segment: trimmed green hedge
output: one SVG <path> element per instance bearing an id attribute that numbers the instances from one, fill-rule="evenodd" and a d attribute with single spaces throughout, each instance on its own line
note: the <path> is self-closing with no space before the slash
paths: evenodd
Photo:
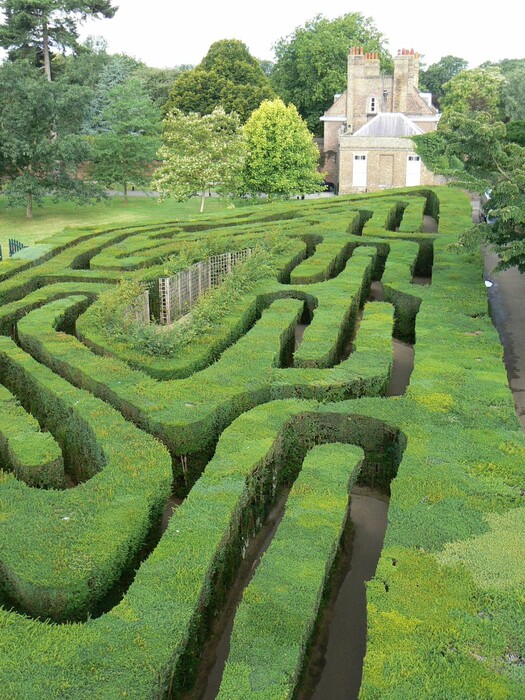
<path id="1" fill-rule="evenodd" d="M 287 500 L 284 517 L 250 584 L 244 592 L 242 601 L 236 614 L 229 655 L 218 696 L 218 700 L 244 700 L 247 696 L 264 700 L 292 696 L 300 679 L 322 601 L 338 551 L 348 517 L 348 492 L 357 480 L 363 454 L 360 449 L 349 445 L 334 444 L 314 447 L 308 454 Z"/>
<path id="2" fill-rule="evenodd" d="M 3 333 L 10 333 L 15 322 L 22 349 L 7 338 L 0 339 L 0 381 L 60 444 L 66 473 L 83 484 L 61 491 L 30 488 L 9 473 L 0 472 L 1 579 L 5 604 L 0 611 L 0 693 L 7 698 L 132 698 L 146 700 L 176 695 L 191 685 L 213 620 L 231 586 L 248 540 L 258 531 L 282 487 L 297 482 L 281 530 L 267 554 L 275 563 L 259 570 L 240 609 L 223 694 L 234 676 L 246 699 L 294 696 L 332 555 L 336 528 L 323 551 L 322 567 L 294 577 L 287 591 L 278 591 L 273 577 L 284 575 L 279 548 L 293 548 L 314 521 L 307 508 L 309 469 L 300 470 L 306 454 L 322 442 L 359 446 L 365 454 L 358 482 L 391 493 L 388 529 L 376 576 L 368 585 L 368 641 L 360 699 L 417 700 L 520 698 L 524 695 L 523 636 L 523 464 L 525 446 L 508 389 L 499 341 L 489 319 L 479 256 L 457 257 L 446 248 L 471 221 L 468 197 L 448 188 L 416 189 L 246 209 L 222 223 L 219 217 L 188 225 L 167 224 L 156 239 L 155 227 L 78 233 L 79 241 L 1 282 Z M 88 342 L 93 340 L 86 306 L 122 271 L 89 269 L 96 256 L 152 264 L 134 273 L 147 281 L 158 276 L 157 253 L 175 227 L 196 243 L 210 235 L 245 236 L 250 226 L 282 231 L 311 256 L 303 263 L 291 259 L 281 280 L 269 280 L 248 295 L 227 320 L 244 336 L 212 335 L 231 338 L 207 368 L 181 379 L 158 381 L 116 357 L 98 356 L 71 334 L 77 317 Z M 416 341 L 414 371 L 405 397 L 384 398 L 392 365 L 392 328 L 395 337 Z M 277 641 L 295 652 L 287 659 L 255 631 L 274 618 L 251 619 L 249 606 L 278 599 L 282 632 Z M 154 532 L 173 482 L 191 489 L 156 546 Z M 122 599 L 102 600 L 126 570 L 137 565 L 140 547 L 147 541 L 151 550 Z M 47 624 L 9 609 L 14 601 L 20 611 L 61 620 L 100 615 L 81 624 Z M 365 303 L 370 280 L 381 277 L 387 302 Z M 415 228 L 422 212 L 440 219 L 438 234 L 424 234 Z M 301 345 L 294 353 L 295 325 L 314 313 Z M 411 278 L 433 265 L 431 286 L 414 285 Z M 120 416 L 116 409 L 170 447 L 173 464 L 161 444 Z M 254 630 L 249 640 L 254 655 L 247 661 L 246 620 Z M 345 360 L 341 345 L 352 341 L 353 353 Z M 315 482 L 336 477 L 326 466 Z M 292 536 L 287 526 L 295 516 L 300 521 Z M 299 607 L 295 584 L 306 594 Z M 307 537 L 300 549 L 319 543 Z M 397 223 L 404 231 L 385 231 Z M 336 499 L 347 498 L 338 485 Z"/>
<path id="3" fill-rule="evenodd" d="M 40 427 L 37 421 L 29 414 L 24 411 L 14 396 L 4 387 L 0 385 L 0 463 L 5 471 L 12 471 L 16 478 L 31 486 L 54 488 L 63 488 L 65 484 L 64 465 L 60 448 L 49 433 L 40 431 Z"/>

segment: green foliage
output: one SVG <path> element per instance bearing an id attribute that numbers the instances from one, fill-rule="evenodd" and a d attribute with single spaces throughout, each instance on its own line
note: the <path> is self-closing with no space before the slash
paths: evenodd
<path id="1" fill-rule="evenodd" d="M 155 106 L 162 110 L 168 101 L 170 92 L 175 82 L 186 72 L 194 68 L 190 65 L 181 65 L 171 68 L 158 68 L 142 65 L 137 68 L 133 73 L 133 77 L 137 78 L 141 81 L 143 88 L 149 96 Z"/>
<path id="2" fill-rule="evenodd" d="M 226 194 L 234 193 L 239 187 L 238 180 L 243 160 L 243 154 L 239 118 L 235 113 L 226 114 L 222 108 L 217 108 L 210 114 L 202 116 L 195 113 L 185 114 L 180 110 L 172 110 L 164 120 L 164 144 L 158 153 L 162 163 L 155 175 L 154 185 L 160 193 L 162 198 L 172 196 L 179 201 L 184 201 L 199 192 L 201 193 L 201 211 L 203 211 L 206 191 L 212 187 L 219 192 Z"/>
<path id="3" fill-rule="evenodd" d="M 506 139 L 511 142 L 515 143 L 522 147 L 525 147 L 525 119 L 523 120 L 518 120 L 510 122 L 506 124 Z"/>
<path id="4" fill-rule="evenodd" d="M 274 96 L 267 77 L 256 59 L 252 57 L 244 43 L 238 40 L 222 40 L 212 44 L 207 54 L 196 68 L 183 74 L 174 84 L 168 101 L 165 107 L 166 111 L 180 110 L 186 113 L 210 114 L 216 107 L 221 107 L 227 112 L 235 112 L 240 116 L 241 122 L 245 122 L 249 116 L 263 101 Z"/>
<path id="5" fill-rule="evenodd" d="M 361 46 L 366 51 L 378 51 L 383 69 L 392 69 L 392 62 L 390 56 L 384 46 L 385 38 L 377 29 L 372 18 L 363 16 L 360 12 L 352 12 L 332 20 L 318 15 L 301 27 L 296 28 L 290 36 L 281 39 L 275 44 L 276 61 L 271 76 L 272 83 L 277 93 L 285 102 L 294 104 L 312 132 L 318 134 L 322 132 L 320 118 L 333 101 L 334 94 L 341 93 L 346 89 L 347 77 L 347 64 L 349 49 L 353 46 Z"/>
<path id="6" fill-rule="evenodd" d="M 32 203 L 41 204 L 45 195 L 52 195 L 55 200 L 69 199 L 82 204 L 104 196 L 100 188 L 78 178 L 78 166 L 90 157 L 87 142 L 78 134 L 83 112 L 85 93 L 83 88 L 58 81 L 49 84 L 37 68 L 31 68 L 26 62 L 20 61 L 14 64 L 4 63 L 0 68 L 0 94 L 9 94 L 9 99 L 0 101 L 0 174 L 4 184 L 3 190 L 11 206 L 26 204 L 28 218 L 32 217 Z"/>
<path id="7" fill-rule="evenodd" d="M 489 243 L 500 256 L 499 270 L 514 266 L 525 273 L 525 175 L 523 169 L 525 148 L 506 139 L 506 129 L 502 122 L 494 121 L 489 114 L 482 112 L 466 115 L 450 111 L 441 121 L 437 132 L 415 138 L 416 147 L 426 165 L 436 172 L 440 172 L 450 177 L 454 183 L 481 194 L 490 191 L 490 200 L 485 206 L 485 213 L 490 215 L 492 223 L 469 227 L 454 246 L 455 251 L 473 251 L 483 242 Z"/>
<path id="8" fill-rule="evenodd" d="M 524 105 L 525 95 L 525 59 L 505 59 L 496 63 L 487 62 L 482 64 L 481 68 L 488 68 L 500 70 L 505 79 L 502 90 L 503 112 L 506 119 L 515 120 L 525 120 L 525 109 Z"/>
<path id="9" fill-rule="evenodd" d="M 0 385 L 0 458 L 3 471 L 12 471 L 19 480 L 26 482 L 29 486 L 61 488 L 65 485 L 64 463 L 59 446 L 48 432 L 41 432 L 38 422 L 29 414 L 25 412 L 16 399 L 8 390 Z"/>
<path id="10" fill-rule="evenodd" d="M 160 112 L 153 104 L 137 79 L 131 79 L 115 87 L 108 94 L 108 106 L 102 111 L 100 131 L 93 138 L 93 153 L 90 170 L 92 178 L 109 188 L 115 183 L 122 185 L 126 197 L 129 182 L 139 186 L 145 186 L 149 180 L 148 176 L 160 144 Z"/>
<path id="11" fill-rule="evenodd" d="M 286 250 L 286 245 L 276 240 L 268 240 L 259 244 L 253 251 L 251 257 L 241 264 L 235 266 L 219 287 L 202 296 L 186 318 L 176 323 L 169 329 L 160 327 L 154 324 L 146 325 L 135 321 L 133 313 L 134 305 L 143 288 L 138 280 L 122 280 L 117 287 L 101 295 L 93 320 L 103 333 L 147 354 L 155 356 L 168 357 L 179 354 L 221 322 L 223 318 L 229 314 L 246 293 L 251 291 L 262 280 L 275 278 L 278 268 L 278 255 L 282 255 Z M 176 259 L 176 266 L 167 265 L 170 275 L 189 266 L 189 261 L 183 251 Z M 196 254 L 201 259 L 215 253 L 213 249 L 202 250 L 200 254 L 193 250 L 192 259 Z"/>
<path id="12" fill-rule="evenodd" d="M 496 119 L 502 116 L 502 93 L 505 83 L 505 79 L 499 68 L 490 67 L 460 71 L 443 86 L 443 96 L 440 103 L 444 116 L 452 112 L 458 112 L 466 115 L 473 112 L 488 112 Z"/>
<path id="13" fill-rule="evenodd" d="M 281 197 L 318 191 L 321 187 L 323 176 L 317 172 L 319 153 L 306 124 L 293 105 L 286 106 L 281 100 L 265 101 L 251 116 L 243 130 L 246 143 L 246 159 L 244 167 L 244 184 L 246 191 L 253 194 L 266 193 L 270 198 Z"/>
<path id="14" fill-rule="evenodd" d="M 517 61 L 510 67 L 506 68 L 503 61 L 501 65 L 501 69 L 506 79 L 503 89 L 503 110 L 506 117 L 512 120 L 525 120 L 525 60 Z"/>
<path id="15" fill-rule="evenodd" d="M 36 66 L 42 66 L 49 81 L 51 80 L 51 70 L 50 51 L 53 50 L 78 49 L 78 25 L 89 17 L 112 18 L 118 9 L 108 0 L 1 0 L 0 7 L 6 19 L 0 27 L 0 46 L 8 50 L 10 58 L 27 58 Z"/>
<path id="16" fill-rule="evenodd" d="M 82 129 L 84 133 L 92 135 L 108 129 L 104 112 L 111 108 L 112 92 L 115 88 L 124 84 L 132 75 L 137 63 L 134 59 L 123 55 L 110 56 L 100 73 L 94 89 L 93 95 L 86 107 Z"/>
<path id="17" fill-rule="evenodd" d="M 336 444 L 315 446 L 307 455 L 288 498 L 284 517 L 251 582 L 244 592 L 242 602 L 237 612 L 231 642 L 230 652 L 221 683 L 218 700 L 243 700 L 248 697 L 263 699 L 291 697 L 297 685 L 325 592 L 329 584 L 331 570 L 335 563 L 347 518 L 349 491 L 357 479 L 364 453 L 358 447 Z M 282 611 L 288 609 L 287 622 L 283 627 Z"/>
<path id="18" fill-rule="evenodd" d="M 423 91 L 431 92 L 433 96 L 440 100 L 444 94 L 443 86 L 461 71 L 467 68 L 468 62 L 464 59 L 454 56 L 448 55 L 441 58 L 437 63 L 430 65 L 427 69 L 420 72 L 419 85 L 419 89 Z"/>
<path id="19" fill-rule="evenodd" d="M 0 473 L 0 538 L 2 590 L 11 596 L 0 609 L 0 688 L 8 698 L 62 697 L 151 699 L 184 693 L 192 683 L 203 647 L 251 540 L 286 486 L 295 481 L 284 519 L 240 606 L 222 696 L 253 700 L 302 693 L 300 676 L 336 549 L 347 496 L 347 478 L 360 449 L 365 453 L 358 483 L 391 491 L 387 533 L 375 577 L 367 585 L 367 652 L 360 695 L 367 699 L 520 698 L 523 694 L 523 525 L 522 467 L 525 447 L 508 388 L 498 338 L 488 316 L 479 255 L 461 259 L 446 250 L 472 217 L 467 195 L 453 189 L 437 188 L 244 208 L 225 215 L 158 225 L 67 231 L 46 242 L 47 252 L 24 269 L 1 273 L 0 330 L 7 335 L 16 322 L 19 344 L 0 337 L 0 372 L 16 438 L 37 419 L 61 447 L 67 474 L 81 484 L 64 490 L 29 488 L 8 473 Z M 271 231 L 283 240 L 279 276 L 259 280 L 184 356 L 188 372 L 183 379 L 161 381 L 131 367 L 125 355 L 96 344 L 96 302 L 85 312 L 88 302 L 120 279 L 134 255 L 142 266 L 133 276 L 138 281 L 156 279 L 169 245 L 185 259 L 211 239 L 243 244 L 247 237 L 268 236 Z M 415 367 L 405 395 L 385 398 L 392 365 L 392 331 L 417 311 Z M 348 340 L 357 324 L 348 315 L 366 299 L 369 279 L 381 277 L 388 302 L 366 303 L 349 358 L 336 349 L 340 336 Z M 424 288 L 410 283 L 423 244 L 434 246 L 432 284 Z M 186 496 L 158 542 L 159 518 L 173 483 Z M 439 234 L 426 234 L 418 230 L 423 211 L 439 217 Z M 312 320 L 294 354 L 295 328 L 306 307 Z M 114 584 L 129 569 L 134 577 L 122 598 Z M 77 624 L 48 624 L 48 617 L 84 620 Z M 145 544 L 148 555 L 138 567 L 137 554 Z M 117 598 L 99 607 L 109 589 Z M 297 366 L 306 354 L 317 365 Z M 152 434 L 169 446 L 171 458 Z"/>

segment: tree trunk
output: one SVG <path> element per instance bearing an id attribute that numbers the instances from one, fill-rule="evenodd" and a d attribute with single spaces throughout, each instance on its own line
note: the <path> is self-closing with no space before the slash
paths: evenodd
<path id="1" fill-rule="evenodd" d="M 123 189 L 125 201 L 126 204 L 128 204 L 128 186 L 126 181 L 123 185 Z"/>
<path id="2" fill-rule="evenodd" d="M 205 191 L 203 191 L 201 197 L 201 201 L 200 212 L 201 214 L 204 210 L 205 198 Z"/>
<path id="3" fill-rule="evenodd" d="M 44 71 L 47 78 L 50 83 L 52 81 L 51 74 L 50 56 L 49 49 L 49 40 L 47 23 L 44 21 L 43 28 L 43 43 L 44 65 Z"/>
<path id="4" fill-rule="evenodd" d="M 33 197 L 31 193 L 30 192 L 27 196 L 26 217 L 26 218 L 30 220 L 33 219 Z"/>

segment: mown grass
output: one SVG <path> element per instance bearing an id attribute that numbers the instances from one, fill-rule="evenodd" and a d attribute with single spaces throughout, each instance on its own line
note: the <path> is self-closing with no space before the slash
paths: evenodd
<path id="1" fill-rule="evenodd" d="M 4 258 L 8 257 L 8 238 L 14 238 L 27 245 L 36 243 L 68 227 L 99 226 L 117 226 L 165 221 L 175 219 L 203 218 L 214 212 L 227 211 L 227 202 L 215 197 L 207 199 L 204 213 L 199 213 L 200 201 L 197 197 L 181 203 L 172 200 L 166 200 L 160 204 L 156 198 L 143 196 L 129 197 L 127 204 L 123 197 L 117 195 L 104 202 L 92 205 L 80 206 L 70 202 L 55 203 L 48 197 L 42 207 L 35 207 L 33 220 L 27 220 L 24 207 L 8 208 L 6 198 L 0 195 L 0 241 Z"/>

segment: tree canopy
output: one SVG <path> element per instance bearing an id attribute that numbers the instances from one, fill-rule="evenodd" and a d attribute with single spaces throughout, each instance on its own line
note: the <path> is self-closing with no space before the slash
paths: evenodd
<path id="1" fill-rule="evenodd" d="M 506 81 L 503 87 L 503 110 L 507 119 L 525 121 L 525 60 L 501 61 L 500 68 Z"/>
<path id="2" fill-rule="evenodd" d="M 386 39 L 377 29 L 372 18 L 367 18 L 357 11 L 332 20 L 318 15 L 301 27 L 296 28 L 290 36 L 280 39 L 274 47 L 277 59 L 271 74 L 271 80 L 277 94 L 287 103 L 293 103 L 314 133 L 320 133 L 321 127 L 320 118 L 333 101 L 334 94 L 343 92 L 346 88 L 347 80 L 347 63 L 350 46 L 362 46 L 367 51 L 378 51 L 383 69 L 392 69 L 392 60 L 385 47 Z"/>
<path id="3" fill-rule="evenodd" d="M 456 75 L 467 68 L 468 62 L 464 59 L 450 55 L 441 58 L 437 63 L 430 65 L 427 69 L 420 72 L 419 84 L 420 90 L 430 92 L 439 101 L 443 97 L 444 91 L 443 86 Z"/>
<path id="4" fill-rule="evenodd" d="M 212 187 L 220 193 L 229 194 L 238 191 L 243 159 L 243 151 L 239 117 L 236 113 L 226 114 L 222 107 L 217 107 L 210 115 L 202 115 L 195 113 L 186 114 L 176 109 L 169 112 L 164 121 L 163 145 L 158 152 L 162 163 L 155 174 L 154 185 L 163 199 L 172 196 L 179 201 L 183 201 L 200 192 L 201 196 L 201 211 L 203 211 L 206 191 Z"/>
<path id="5" fill-rule="evenodd" d="M 166 110 L 178 109 L 187 113 L 194 112 L 202 115 L 210 113 L 219 105 L 227 112 L 236 111 L 243 123 L 263 100 L 274 96 L 270 83 L 257 60 L 251 55 L 243 42 L 236 40 L 223 40 L 213 43 L 207 54 L 196 68 L 182 74 L 172 87 Z"/>
<path id="6" fill-rule="evenodd" d="M 507 140 L 505 123 L 493 119 L 489 113 L 477 112 L 466 114 L 451 112 L 442 118 L 438 130 L 415 138 L 416 148 L 425 163 L 431 170 L 447 175 L 455 185 L 480 193 L 491 193 L 486 209 L 492 223 L 485 223 L 470 228 L 461 236 L 458 250 L 470 250 L 483 242 L 489 243 L 500 256 L 499 270 L 515 266 L 525 273 L 525 148 Z"/>
<path id="7" fill-rule="evenodd" d="M 133 72 L 133 76 L 138 78 L 142 83 L 143 87 L 153 102 L 159 109 L 163 110 L 164 106 L 168 101 L 170 92 L 175 82 L 180 78 L 183 73 L 193 69 L 193 65 L 181 65 L 170 68 L 158 68 L 142 65 Z"/>
<path id="8" fill-rule="evenodd" d="M 251 115 L 243 129 L 246 143 L 246 159 L 244 167 L 244 188 L 251 194 L 266 193 L 271 198 L 310 193 L 322 189 L 323 176 L 317 172 L 319 152 L 305 121 L 301 118 L 294 105 L 286 106 L 281 99 L 266 101 Z"/>
<path id="9" fill-rule="evenodd" d="M 488 68 L 477 68 L 469 70 L 463 70 L 455 75 L 452 79 L 443 86 L 444 94 L 440 102 L 444 115 L 448 112 L 459 112 L 465 114 L 476 112 L 487 112 L 497 119 L 502 116 L 502 91 L 506 80 L 498 67 L 490 67 Z"/>
<path id="10" fill-rule="evenodd" d="M 86 95 L 84 88 L 57 81 L 50 84 L 38 69 L 34 68 L 25 61 L 18 61 L 14 63 L 5 62 L 0 68 L 0 95 L 10 96 L 0 101 L 0 178 L 4 183 L 3 191 L 11 205 L 25 204 L 28 218 L 32 218 L 33 204 L 40 203 L 45 195 L 51 195 L 56 199 L 64 198 L 83 203 L 93 198 L 100 198 L 104 193 L 95 186 L 78 178 L 79 165 L 85 162 L 89 156 L 88 144 L 80 134 Z"/>
<path id="11" fill-rule="evenodd" d="M 112 100 L 111 91 L 116 87 L 126 82 L 137 68 L 138 64 L 136 60 L 128 56 L 116 54 L 109 57 L 99 74 L 97 82 L 93 90 L 91 98 L 86 106 L 83 128 L 83 132 L 87 134 L 93 134 L 107 130 L 104 124 L 103 112 L 108 108 Z"/>
<path id="12" fill-rule="evenodd" d="M 0 46 L 7 50 L 11 59 L 23 57 L 44 68 L 45 75 L 51 81 L 51 52 L 55 50 L 62 51 L 67 48 L 78 50 L 78 25 L 89 17 L 112 18 L 118 9 L 111 5 L 111 0 L 0 0 L 0 9 L 4 12 L 5 18 L 4 22 L 0 27 Z"/>
<path id="13" fill-rule="evenodd" d="M 147 183 L 157 151 L 160 145 L 160 112 L 143 89 L 141 82 L 135 78 L 113 88 L 109 93 L 108 103 L 101 113 L 102 129 L 93 138 L 93 155 L 89 173 L 99 182 L 108 187 L 118 183 L 123 187 L 124 195 L 127 199 L 128 183 L 144 187 Z"/>

